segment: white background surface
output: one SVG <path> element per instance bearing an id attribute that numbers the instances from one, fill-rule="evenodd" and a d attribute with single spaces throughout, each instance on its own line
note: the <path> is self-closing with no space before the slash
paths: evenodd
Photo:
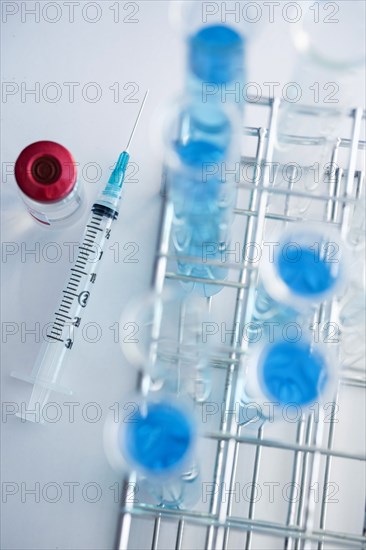
<path id="1" fill-rule="evenodd" d="M 84 322 L 98 322 L 102 331 L 100 342 L 92 344 L 79 339 L 63 377 L 63 383 L 75 390 L 71 400 L 81 404 L 75 408 L 75 421 L 71 422 L 64 398 L 54 395 L 52 400 L 60 403 L 62 416 L 59 422 L 40 425 L 21 422 L 12 415 L 2 421 L 2 482 L 11 482 L 16 493 L 3 504 L 2 547 L 7 549 L 54 548 L 106 549 L 113 547 L 118 511 L 111 485 L 119 479 L 106 462 L 102 444 L 103 423 L 109 407 L 126 396 L 133 388 L 134 374 L 124 358 L 110 328 L 118 319 L 128 299 L 147 290 L 151 276 L 158 223 L 161 158 L 156 155 L 158 137 L 154 123 L 154 112 L 180 89 L 184 78 L 184 45 L 179 34 L 169 23 L 167 1 L 135 1 L 139 9 L 136 24 L 122 21 L 133 10 L 120 1 L 120 22 L 114 22 L 113 2 L 97 2 L 101 17 L 94 24 L 83 19 L 82 8 L 89 3 L 81 1 L 75 7 L 75 21 L 69 22 L 69 11 L 64 2 L 58 2 L 60 21 L 51 24 L 41 15 L 39 23 L 28 13 L 21 17 L 22 4 L 31 9 L 35 2 L 2 2 L 15 8 L 17 13 L 8 16 L 2 23 L 2 80 L 18 87 L 19 92 L 2 99 L 2 240 L 20 247 L 17 252 L 3 259 L 2 322 L 16 324 L 18 333 L 8 337 L 3 349 L 2 374 L 2 400 L 19 406 L 30 397 L 30 387 L 9 377 L 11 371 L 30 372 L 39 348 L 32 333 L 25 336 L 24 329 L 47 323 L 53 311 L 69 265 L 68 248 L 62 243 L 79 241 L 85 219 L 65 231 L 47 231 L 33 224 L 20 201 L 13 176 L 3 173 L 26 145 L 39 140 L 54 140 L 67 147 L 80 165 L 79 174 L 84 181 L 89 205 L 110 173 L 110 168 L 127 139 L 145 90 L 150 88 L 150 95 L 131 149 L 132 159 L 139 167 L 136 182 L 127 184 L 119 221 L 113 227 L 111 243 L 119 243 L 120 257 L 116 263 L 112 249 L 107 251 L 94 294 L 86 311 Z M 279 15 L 271 26 L 266 24 L 248 51 L 248 80 L 262 84 L 266 82 L 289 82 L 294 60 L 289 37 L 289 27 Z M 80 92 L 90 82 L 96 82 L 103 94 L 99 102 L 91 103 Z M 100 501 L 92 503 L 83 498 L 83 490 L 90 481 L 102 489 Z M 53 103 L 41 93 L 49 82 L 55 82 L 62 91 L 60 100 Z M 83 179 L 88 163 L 98 163 L 101 173 L 94 183 Z M 132 249 L 122 250 L 125 243 L 137 243 L 137 264 L 122 261 Z M 82 410 L 85 403 L 98 402 L 103 417 L 97 422 L 88 421 L 96 409 Z M 132 89 L 123 90 L 123 85 L 136 82 L 138 103 L 126 103 L 126 96 Z M 57 503 L 46 502 L 56 496 L 53 489 L 42 495 L 48 483 L 57 483 L 63 492 Z M 57 242 L 62 252 L 60 260 L 53 263 L 42 256 L 55 253 L 48 245 Z M 34 88 L 38 82 L 41 92 L 38 103 L 31 94 L 22 98 L 21 90 Z M 77 82 L 74 102 L 70 102 L 65 82 Z M 24 491 L 33 487 L 40 483 L 40 502 Z M 120 90 L 119 102 L 115 102 L 111 88 L 118 81 Z M 364 94 L 361 79 L 355 93 L 362 105 Z M 74 502 L 70 502 L 68 484 L 76 482 Z M 33 248 L 39 242 L 39 258 L 24 252 Z M 94 179 L 96 173 L 91 166 L 84 176 Z M 86 498 L 93 500 L 95 493 L 91 487 Z M 94 19 L 96 13 L 91 6 L 87 16 Z M 51 6 L 47 17 L 56 17 Z M 48 88 L 51 99 L 54 90 Z"/>

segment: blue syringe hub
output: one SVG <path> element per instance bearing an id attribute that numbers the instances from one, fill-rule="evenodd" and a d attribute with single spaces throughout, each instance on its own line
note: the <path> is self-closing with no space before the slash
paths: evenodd
<path id="1" fill-rule="evenodd" d="M 118 158 L 116 165 L 109 179 L 107 184 L 99 196 L 96 202 L 93 206 L 93 211 L 103 209 L 103 214 L 109 213 L 110 217 L 117 218 L 119 210 L 119 204 L 121 197 L 122 188 L 125 177 L 128 164 L 130 157 L 129 153 L 127 151 L 123 151 Z"/>

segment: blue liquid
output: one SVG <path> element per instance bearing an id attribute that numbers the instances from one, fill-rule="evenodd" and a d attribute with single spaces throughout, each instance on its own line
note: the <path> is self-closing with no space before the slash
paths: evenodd
<path id="1" fill-rule="evenodd" d="M 334 287 L 338 277 L 338 273 L 334 273 L 335 264 L 325 258 L 321 258 L 315 251 L 308 248 L 294 249 L 290 247 L 286 249 L 286 254 L 282 253 L 278 256 L 277 263 L 278 272 L 281 278 L 292 291 L 300 296 L 309 297 L 320 294 Z M 285 243 L 285 246 L 290 243 Z"/>
<path id="2" fill-rule="evenodd" d="M 192 72 L 198 79 L 207 82 L 221 84 L 239 80 L 242 74 L 243 68 L 244 40 L 234 29 L 224 25 L 214 25 L 203 28 L 189 39 L 189 65 Z"/>
<path id="3" fill-rule="evenodd" d="M 186 166 L 199 169 L 204 170 L 206 164 L 215 163 L 219 163 L 223 161 L 225 156 L 226 144 L 221 147 L 215 144 L 201 140 L 196 139 L 195 141 L 190 141 L 185 144 L 178 142 L 175 143 L 175 148 L 181 160 Z"/>
<path id="4" fill-rule="evenodd" d="M 186 457 L 191 447 L 193 439 L 192 426 L 181 410 L 166 402 L 148 404 L 146 416 L 142 416 L 141 411 L 137 412 L 126 428 L 125 444 L 127 452 L 133 461 L 150 474 L 158 476 L 171 473 Z"/>
<path id="5" fill-rule="evenodd" d="M 328 377 L 326 372 L 325 362 L 321 355 L 316 351 L 311 350 L 309 344 L 284 342 L 275 344 L 265 349 L 262 368 L 262 374 L 265 392 L 272 399 L 279 402 L 282 405 L 293 403 L 299 406 L 309 404 L 317 398 L 323 389 Z"/>
<path id="6" fill-rule="evenodd" d="M 178 259 L 178 270 L 183 275 L 212 280 L 218 279 L 222 280 L 226 279 L 228 272 L 226 267 L 207 265 L 207 261 L 213 260 L 221 262 L 225 259 L 225 251 L 228 245 L 231 211 L 235 197 L 235 192 L 229 182 L 222 182 L 220 178 L 221 168 L 212 176 L 208 170 L 206 165 L 219 164 L 225 160 L 226 148 L 207 141 L 195 140 L 184 144 L 176 142 L 175 149 L 185 167 L 178 173 L 174 173 L 171 188 L 171 197 L 174 204 L 175 217 L 173 222 L 172 237 L 177 255 L 191 256 L 200 259 L 200 263 L 191 263 Z M 183 284 L 187 290 L 196 289 L 205 296 L 210 296 L 220 291 L 222 286 L 188 282 Z"/>
<path id="7" fill-rule="evenodd" d="M 311 298 L 316 298 L 323 293 L 334 288 L 341 274 L 342 268 L 340 263 L 331 262 L 309 247 L 289 245 L 296 242 L 295 240 L 283 243 L 280 251 L 275 258 L 276 271 L 280 278 L 294 295 L 306 299 L 311 303 Z M 269 330 L 263 323 L 278 323 L 283 326 L 299 319 L 301 313 L 296 306 L 292 307 L 280 303 L 270 296 L 262 285 L 258 289 L 252 320 L 266 335 Z"/>
<path id="8" fill-rule="evenodd" d="M 236 104 L 242 110 L 245 93 L 244 88 L 245 81 L 244 58 L 245 41 L 242 36 L 233 29 L 225 25 L 214 25 L 203 28 L 190 38 L 188 42 L 188 84 L 189 92 L 204 104 L 213 104 L 227 103 Z"/>

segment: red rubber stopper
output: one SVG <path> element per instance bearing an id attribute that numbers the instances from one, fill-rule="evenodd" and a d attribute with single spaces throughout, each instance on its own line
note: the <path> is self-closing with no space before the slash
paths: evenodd
<path id="1" fill-rule="evenodd" d="M 73 189 L 75 185 L 77 177 L 77 171 L 74 159 L 71 154 L 66 148 L 59 144 L 51 141 L 40 141 L 27 146 L 20 154 L 15 165 L 15 177 L 18 185 L 25 195 L 36 201 L 44 203 L 55 202 L 64 199 Z"/>

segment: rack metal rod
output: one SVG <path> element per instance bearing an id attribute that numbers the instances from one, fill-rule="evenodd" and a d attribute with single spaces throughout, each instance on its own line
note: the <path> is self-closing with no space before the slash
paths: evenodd
<path id="1" fill-rule="evenodd" d="M 312 454 L 308 453 L 295 454 L 294 460 L 297 464 L 293 471 L 293 487 L 295 487 L 295 482 L 300 483 L 302 490 L 300 493 L 298 503 L 290 499 L 288 519 L 291 516 L 295 525 L 300 527 L 305 526 L 307 532 L 311 531 L 313 527 L 312 523 L 313 519 L 313 507 L 310 498 L 310 489 L 314 480 L 318 478 L 319 463 L 318 456 L 320 456 L 318 452 Z M 307 419 L 306 431 L 301 430 L 297 432 L 299 437 L 295 440 L 298 444 L 304 441 L 305 446 L 309 446 L 312 440 L 321 442 L 323 433 L 323 425 L 319 431 L 319 423 L 314 423 L 314 412 Z M 337 178 L 332 177 L 333 171 L 332 167 L 335 167 L 338 156 L 339 144 L 338 139 L 332 153 L 329 174 L 329 180 L 330 194 L 333 198 L 339 195 L 341 176 L 339 179 L 339 170 L 336 171 Z M 330 200 L 325 207 L 324 216 L 324 222 L 328 224 L 335 221 L 337 213 L 334 201 Z M 285 547 L 289 550 L 292 548 L 299 550 L 301 540 L 290 537 L 285 539 Z M 318 310 L 314 314 L 314 318 L 320 322 L 325 320 L 325 305 L 323 303 Z M 293 514 L 297 508 L 297 515 Z"/>
<path id="2" fill-rule="evenodd" d="M 136 504 L 131 514 L 138 516 L 153 517 L 159 516 L 171 520 L 175 520 L 184 518 L 185 522 L 205 526 L 212 526 L 218 528 L 226 527 L 246 531 L 253 531 L 282 538 L 288 534 L 304 540 L 305 535 L 305 531 L 299 528 L 288 528 L 284 525 L 263 520 L 249 520 L 232 516 L 223 523 L 222 521 L 213 515 L 201 512 L 197 512 L 190 510 L 182 510 L 163 508 L 156 506 L 145 504 Z M 360 548 L 360 545 L 364 543 L 364 537 L 341 532 L 336 532 L 329 530 L 320 530 L 316 529 L 311 533 L 306 533 L 306 538 L 310 541 L 317 542 L 321 540 L 326 543 L 339 545 L 350 544 L 347 548 Z"/>
<path id="3" fill-rule="evenodd" d="M 294 112 L 307 115 L 320 116 L 324 114 L 335 116 L 342 116 L 349 117 L 353 116 L 353 109 L 349 109 L 345 110 L 320 106 L 311 106 L 299 104 L 295 107 L 293 103 L 294 108 Z M 271 106 L 275 98 L 263 96 L 259 98 L 255 96 L 248 95 L 247 101 L 249 104 L 261 106 Z M 362 118 L 366 118 L 366 110 L 362 111 Z"/>
<path id="4" fill-rule="evenodd" d="M 237 440 L 233 449 L 233 461 L 231 474 L 229 482 L 229 497 L 226 511 L 226 515 L 230 516 L 232 512 L 233 496 L 233 491 L 232 491 L 235 481 L 239 452 L 239 444 Z M 257 133 L 258 142 L 257 140 L 256 161 L 261 164 L 264 157 L 265 147 L 265 142 L 267 135 L 267 131 L 259 130 Z M 254 192 L 253 188 L 249 203 L 249 211 L 252 212 L 256 208 L 258 195 Z M 229 528 L 226 528 L 223 537 L 223 550 L 227 550 L 229 543 Z M 245 234 L 244 240 L 247 244 L 251 228 L 248 220 L 247 230 Z M 236 435 L 240 435 L 241 428 L 239 425 L 236 430 Z M 245 309 L 245 296 L 243 296 L 242 302 L 243 300 L 242 308 Z M 247 262 L 243 261 L 243 268 L 247 267 Z M 237 357 L 238 353 L 237 353 L 231 358 Z M 253 179 L 253 184 L 255 184 L 255 179 Z M 248 303 L 248 298 L 246 298 L 246 303 Z M 242 277 L 244 274 L 242 271 Z M 240 299 L 239 295 L 237 299 Z"/>
<path id="5" fill-rule="evenodd" d="M 329 200 L 346 205 L 349 204 L 357 204 L 358 199 L 347 196 L 333 197 L 328 194 L 314 194 L 316 193 L 298 191 L 294 190 L 290 192 L 286 189 L 278 187 L 271 187 L 265 190 L 270 194 L 290 195 L 293 197 L 305 198 L 313 200 L 329 201 Z M 240 189 L 253 190 L 253 184 L 242 183 L 238 183 L 237 187 Z M 260 191 L 264 191 L 265 189 L 259 186 L 255 188 Z"/>
<path id="6" fill-rule="evenodd" d="M 354 178 L 356 169 L 357 151 L 358 147 L 357 146 L 360 136 L 362 116 L 362 111 L 359 109 L 355 109 L 353 113 L 354 118 L 352 131 L 350 155 L 349 157 L 348 172 L 345 191 L 345 197 L 351 195 L 354 187 Z M 320 528 L 323 529 L 325 527 L 327 511 L 327 500 L 325 497 L 329 481 L 332 460 L 332 456 L 330 453 L 326 458 L 324 478 L 323 489 L 323 496 L 320 511 Z M 341 236 L 346 239 L 349 228 L 350 217 L 351 215 L 350 205 L 346 205 L 343 210 L 341 225 Z M 329 427 L 328 442 L 328 448 L 332 449 L 334 443 L 335 429 L 335 423 L 332 422 Z M 337 406 L 339 399 L 339 395 L 340 385 L 339 382 L 334 402 Z M 322 550 L 324 545 L 321 540 L 318 545 L 318 550 Z"/>
<path id="7" fill-rule="evenodd" d="M 279 450 L 299 451 L 309 453 L 314 453 L 319 452 L 321 455 L 360 461 L 366 461 L 366 455 L 361 454 L 349 453 L 339 450 L 333 450 L 326 447 L 320 447 L 313 445 L 284 443 L 278 440 L 266 439 L 259 439 L 251 437 L 239 436 L 225 432 L 208 432 L 203 435 L 209 439 L 226 440 L 233 439 L 240 443 L 244 443 L 257 446 L 259 444 L 265 447 L 270 447 Z"/>

